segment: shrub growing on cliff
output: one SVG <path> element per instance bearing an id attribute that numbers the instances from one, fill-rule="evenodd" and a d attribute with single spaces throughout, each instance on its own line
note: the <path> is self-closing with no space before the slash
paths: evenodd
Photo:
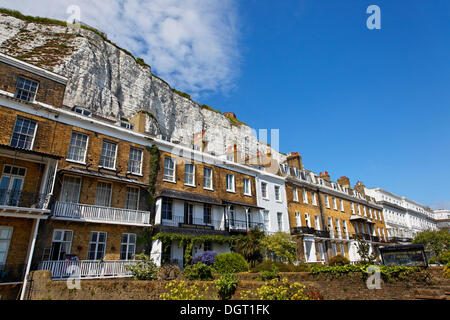
<path id="1" fill-rule="evenodd" d="M 212 267 L 209 266 L 202 263 L 203 262 L 199 262 L 191 266 L 187 266 L 184 271 L 183 273 L 188 280 L 199 280 L 203 281 L 212 279 Z"/>
<path id="2" fill-rule="evenodd" d="M 271 270 L 266 270 L 262 271 L 261 275 L 259 279 L 262 281 L 266 281 L 275 279 L 279 279 L 278 270 L 278 269 L 274 263 Z"/>
<path id="3" fill-rule="evenodd" d="M 264 260 L 263 262 L 255 266 L 255 267 L 250 271 L 255 273 L 260 272 L 267 271 L 271 271 L 274 265 L 276 266 L 279 272 L 308 272 L 312 266 L 304 263 L 296 265 L 291 264 L 287 264 L 279 261 Z"/>
<path id="4" fill-rule="evenodd" d="M 213 282 L 216 286 L 217 292 L 219 296 L 222 300 L 228 300 L 232 297 L 236 290 L 239 280 L 235 275 L 231 274 L 222 274 L 218 279 Z"/>
<path id="5" fill-rule="evenodd" d="M 134 275 L 135 279 L 140 280 L 156 280 L 157 278 L 158 269 L 156 265 L 151 258 L 143 253 L 135 255 L 135 259 L 138 261 L 135 265 L 131 265 L 125 266 L 126 269 L 131 271 Z"/>
<path id="6" fill-rule="evenodd" d="M 346 258 L 341 255 L 337 255 L 329 259 L 328 265 L 333 266 L 339 266 L 346 265 L 350 264 L 350 261 Z"/>
<path id="7" fill-rule="evenodd" d="M 237 253 L 232 252 L 230 253 L 223 253 L 218 255 L 215 260 L 214 267 L 215 271 L 220 274 L 245 272 L 249 270 L 249 266 L 243 256 Z"/>
<path id="8" fill-rule="evenodd" d="M 204 264 L 208 266 L 212 266 L 214 265 L 214 261 L 217 254 L 216 252 L 212 251 L 206 251 L 192 259 L 191 265 L 198 264 L 196 263 L 201 262 Z"/>

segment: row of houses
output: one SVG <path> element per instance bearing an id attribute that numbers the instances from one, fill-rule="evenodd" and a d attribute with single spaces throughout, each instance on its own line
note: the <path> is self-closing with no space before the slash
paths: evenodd
<path id="1" fill-rule="evenodd" d="M 163 233 L 194 236 L 215 235 L 222 239 L 247 232 L 256 226 L 269 235 L 279 231 L 293 235 L 298 247 L 298 261 L 324 263 L 332 257 L 340 254 L 352 261 L 359 261 L 356 242 L 359 237 L 370 243 L 373 253 L 389 241 L 383 204 L 359 182 L 352 188 L 348 178 L 342 177 L 334 183 L 327 172 L 317 174 L 304 168 L 299 153 L 286 154 L 281 162 L 274 157 L 271 150 L 242 158 L 236 147 L 228 148 L 227 154 L 219 156 L 204 151 L 200 134 L 200 144 L 183 145 L 145 132 L 145 126 L 152 114 L 140 110 L 130 119 L 111 120 L 99 116 L 84 106 L 65 106 L 63 102 L 67 78 L 5 55 L 0 55 L 0 224 L 0 289 L 3 284 L 26 286 L 27 276 L 31 270 L 51 270 L 54 279 L 66 278 L 70 273 L 66 268 L 76 262 L 82 276 L 87 278 L 131 276 L 125 266 L 134 263 L 134 255 L 146 249 L 157 264 L 177 264 L 183 269 L 186 254 L 195 256 L 205 251 L 226 252 L 233 250 L 226 241 L 209 241 L 188 249 L 183 241 L 140 240 Z"/>

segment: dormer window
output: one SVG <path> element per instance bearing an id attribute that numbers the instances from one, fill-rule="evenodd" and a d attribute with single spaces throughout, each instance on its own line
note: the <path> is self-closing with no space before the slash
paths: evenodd
<path id="1" fill-rule="evenodd" d="M 121 128 L 122 127 L 130 130 L 134 130 L 134 125 L 128 122 L 122 121 L 120 123 Z"/>
<path id="2" fill-rule="evenodd" d="M 32 102 L 35 100 L 35 96 L 37 92 L 38 86 L 38 82 L 30 80 L 25 78 L 19 77 L 18 81 L 17 82 L 15 94 L 15 98 L 25 101 Z"/>
<path id="3" fill-rule="evenodd" d="M 83 108 L 76 106 L 72 109 L 73 111 L 85 116 L 91 116 L 92 112 L 84 108 Z"/>

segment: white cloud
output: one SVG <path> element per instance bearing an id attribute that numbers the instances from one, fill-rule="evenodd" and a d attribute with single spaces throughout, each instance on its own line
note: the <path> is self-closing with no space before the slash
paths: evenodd
<path id="1" fill-rule="evenodd" d="M 81 0 L 77 1 L 63 0 L 21 0 L 11 5 L 11 0 L 0 0 L 0 6 L 21 11 L 24 14 L 48 17 L 66 20 L 69 15 L 65 12 L 70 5 L 78 5 L 81 9 L 81 21 L 107 33 L 109 39 L 140 57 L 152 66 L 153 71 L 177 89 L 191 93 L 194 97 L 213 92 L 228 92 L 233 86 L 233 81 L 238 74 L 239 66 L 237 11 L 237 0 L 99 0 L 95 1 Z"/>

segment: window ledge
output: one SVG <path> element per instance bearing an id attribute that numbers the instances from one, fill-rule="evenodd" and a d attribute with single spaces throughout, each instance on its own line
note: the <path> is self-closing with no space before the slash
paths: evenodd
<path id="1" fill-rule="evenodd" d="M 190 184 L 184 183 L 184 185 L 190 187 L 194 187 L 195 189 L 196 185 L 194 184 Z"/>
<path id="2" fill-rule="evenodd" d="M 167 182 L 175 184 L 178 182 L 171 180 L 163 179 L 164 182 Z"/>
<path id="3" fill-rule="evenodd" d="M 227 192 L 232 193 L 236 193 L 236 191 L 230 190 L 226 190 Z"/>
<path id="4" fill-rule="evenodd" d="M 215 189 L 211 188 L 209 188 L 203 187 L 204 190 L 213 191 L 215 191 Z"/>
<path id="5" fill-rule="evenodd" d="M 133 175 L 136 176 L 143 177 L 143 174 L 141 173 L 135 173 L 128 171 L 127 170 L 127 174 Z"/>

